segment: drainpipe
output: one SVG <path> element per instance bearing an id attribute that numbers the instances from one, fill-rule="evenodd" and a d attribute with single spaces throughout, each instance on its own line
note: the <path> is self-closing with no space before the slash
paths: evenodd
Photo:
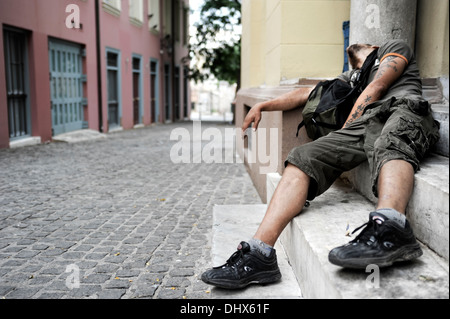
<path id="1" fill-rule="evenodd" d="M 99 133 L 103 133 L 103 117 L 102 104 L 103 106 L 102 97 L 102 80 L 101 61 L 102 61 L 101 57 L 101 53 L 100 30 L 100 9 L 99 0 L 95 0 L 95 8 L 96 30 L 96 42 L 97 64 L 97 76 L 98 98 L 98 106 L 99 128 Z"/>
<path id="2" fill-rule="evenodd" d="M 175 114 L 176 110 L 174 106 L 175 106 L 175 99 L 176 95 L 175 88 L 176 88 L 175 83 L 175 16 L 176 18 L 175 9 L 175 0 L 171 0 L 172 2 L 172 6 L 171 4 L 172 9 L 171 16 L 172 17 L 171 22 L 171 34 L 172 32 L 171 39 L 172 52 L 171 61 L 171 66 L 172 98 L 172 122 L 175 122 L 177 115 Z"/>

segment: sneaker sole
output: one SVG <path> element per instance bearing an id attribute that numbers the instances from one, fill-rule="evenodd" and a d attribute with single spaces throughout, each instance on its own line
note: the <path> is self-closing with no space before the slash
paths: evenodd
<path id="1" fill-rule="evenodd" d="M 208 284 L 210 284 L 220 288 L 229 289 L 241 289 L 246 287 L 252 284 L 262 284 L 260 285 L 274 283 L 280 280 L 282 276 L 279 270 L 274 271 L 270 271 L 260 272 L 254 275 L 243 280 L 235 281 L 237 280 L 217 279 L 209 279 L 202 276 L 202 281 Z"/>
<path id="2" fill-rule="evenodd" d="M 367 265 L 375 264 L 381 268 L 390 266 L 397 262 L 407 261 L 415 259 L 422 256 L 423 252 L 419 244 L 414 244 L 401 247 L 396 251 L 392 253 L 387 256 L 374 258 L 362 258 L 340 259 L 336 255 L 329 254 L 329 260 L 332 264 L 346 268 L 359 269 L 366 269 Z"/>

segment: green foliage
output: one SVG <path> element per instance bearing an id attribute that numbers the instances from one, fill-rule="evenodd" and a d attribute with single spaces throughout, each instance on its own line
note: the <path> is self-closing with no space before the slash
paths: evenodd
<path id="1" fill-rule="evenodd" d="M 190 55 L 203 62 L 203 65 L 195 67 L 191 70 L 191 78 L 197 81 L 201 81 L 207 79 L 210 75 L 214 75 L 218 80 L 223 80 L 232 84 L 239 82 L 240 72 L 241 38 L 239 31 L 241 23 L 241 0 L 206 0 L 201 10 L 201 21 L 195 24 L 197 31 L 196 39 L 195 43 L 191 44 Z"/>

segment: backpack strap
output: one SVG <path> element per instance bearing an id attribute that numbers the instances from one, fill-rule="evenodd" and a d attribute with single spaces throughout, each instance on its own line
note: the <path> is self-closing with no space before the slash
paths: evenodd
<path id="1" fill-rule="evenodd" d="M 316 126 L 320 126 L 331 129 L 338 129 L 341 128 L 337 125 L 335 125 L 328 123 L 317 121 L 313 118 L 312 120 L 313 122 Z"/>
<path id="2" fill-rule="evenodd" d="M 315 119 L 315 113 L 314 115 L 311 119 L 311 120 L 316 126 L 320 126 L 331 129 L 337 129 L 340 128 L 336 125 L 335 125 L 328 123 L 317 121 Z M 297 130 L 296 137 L 300 136 L 299 135 L 299 132 L 302 127 L 305 126 L 305 122 L 304 120 L 298 125 Z"/>
<path id="3" fill-rule="evenodd" d="M 376 48 L 370 53 L 364 62 L 362 67 L 361 67 L 357 82 L 355 88 L 363 88 L 367 85 L 368 77 L 369 79 L 370 70 L 378 56 L 378 48 Z"/>
<path id="4" fill-rule="evenodd" d="M 299 132 L 302 127 L 305 126 L 305 122 L 304 120 L 300 123 L 299 124 L 297 128 L 296 137 L 300 136 L 299 135 Z"/>
<path id="5" fill-rule="evenodd" d="M 322 81 L 321 83 L 320 81 L 310 93 L 308 97 L 307 101 L 309 101 L 315 98 L 317 94 L 319 87 L 323 86 L 328 81 Z M 305 122 L 303 119 L 301 123 L 300 122 L 297 128 L 296 137 L 300 136 L 299 135 L 299 132 L 302 127 L 305 126 Z"/>

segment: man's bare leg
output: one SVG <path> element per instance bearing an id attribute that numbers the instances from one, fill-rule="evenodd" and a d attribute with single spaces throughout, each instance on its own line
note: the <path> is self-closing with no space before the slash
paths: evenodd
<path id="1" fill-rule="evenodd" d="M 281 233 L 286 226 L 302 209 L 306 201 L 310 181 L 310 177 L 293 165 L 289 164 L 284 171 L 283 176 L 278 186 L 270 203 L 264 218 L 254 237 L 256 239 L 260 240 L 269 245 L 273 246 Z M 414 182 L 414 171 L 411 164 L 402 160 L 392 160 L 383 165 L 378 181 L 379 199 L 377 209 L 386 208 L 391 208 L 405 215 L 406 208 L 412 193 Z"/>
<path id="2" fill-rule="evenodd" d="M 414 181 L 414 170 L 411 164 L 402 160 L 391 160 L 383 165 L 378 178 L 378 193 L 379 201 L 378 199 L 377 209 L 386 208 L 394 209 L 403 214 L 405 214 L 406 208 L 413 191 Z"/>
<path id="3" fill-rule="evenodd" d="M 282 179 L 276 189 L 268 207 L 266 214 L 255 235 L 254 238 L 260 240 L 268 245 L 273 246 L 281 233 L 286 226 L 295 216 L 299 214 L 305 204 L 307 197 L 310 180 L 309 176 L 295 166 L 289 164 L 283 173 Z"/>
<path id="4" fill-rule="evenodd" d="M 298 168 L 292 165 L 288 165 L 285 170 L 281 180 L 268 207 L 266 214 L 254 237 L 247 242 L 242 241 L 237 248 L 237 252 L 232 255 L 224 265 L 212 268 L 204 272 L 201 277 L 203 282 L 219 287 L 229 289 L 234 289 L 246 287 L 250 284 L 266 284 L 278 281 L 282 276 L 279 268 L 275 249 L 273 247 L 279 236 L 285 227 L 302 209 L 306 201 L 310 180 L 310 178 Z"/>

